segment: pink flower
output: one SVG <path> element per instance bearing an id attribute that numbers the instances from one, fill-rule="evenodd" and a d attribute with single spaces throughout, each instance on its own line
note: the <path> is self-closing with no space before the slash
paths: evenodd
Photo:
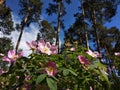
<path id="1" fill-rule="evenodd" d="M 79 62 L 84 65 L 91 65 L 91 64 L 86 58 L 81 55 L 79 55 L 78 58 Z"/>
<path id="2" fill-rule="evenodd" d="M 69 49 L 71 50 L 69 51 L 75 51 L 75 47 L 73 47 Z"/>
<path id="3" fill-rule="evenodd" d="M 54 45 L 51 45 L 50 51 L 51 49 L 51 54 L 57 54 L 58 52 L 58 47 Z"/>
<path id="4" fill-rule="evenodd" d="M 120 56 L 120 52 L 115 52 L 116 57 L 117 56 Z"/>
<path id="5" fill-rule="evenodd" d="M 45 70 L 46 73 L 50 76 L 55 76 L 57 73 L 57 69 L 55 68 L 57 68 L 55 63 L 53 62 L 48 62 L 47 66 Z"/>
<path id="6" fill-rule="evenodd" d="M 6 72 L 2 69 L 0 69 L 0 75 L 1 75 Z"/>
<path id="7" fill-rule="evenodd" d="M 22 51 L 17 54 L 16 55 L 15 50 L 9 50 L 8 53 L 8 55 L 3 57 L 2 60 L 7 62 L 12 63 L 14 62 L 19 58 L 23 56 L 23 52 Z"/>
<path id="8" fill-rule="evenodd" d="M 31 50 L 36 50 L 37 48 L 37 42 L 35 41 L 30 42 L 32 43 L 26 42 L 26 43 Z"/>
<path id="9" fill-rule="evenodd" d="M 38 51 L 40 51 L 42 53 L 48 54 L 49 55 L 58 53 L 57 52 L 57 47 L 53 45 L 52 46 L 49 42 L 45 42 L 42 38 L 40 41 L 39 39 L 38 46 Z"/>
<path id="10" fill-rule="evenodd" d="M 96 51 L 93 52 L 89 49 L 86 53 L 91 56 L 95 58 L 99 58 L 103 56 L 102 55 Z"/>

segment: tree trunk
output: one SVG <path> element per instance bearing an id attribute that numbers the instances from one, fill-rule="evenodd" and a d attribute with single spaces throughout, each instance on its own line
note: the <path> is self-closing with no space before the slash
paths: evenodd
<path id="1" fill-rule="evenodd" d="M 22 36 L 26 23 L 27 23 L 30 10 L 30 6 L 29 5 L 25 16 L 22 22 L 21 21 L 22 26 L 21 27 L 21 31 L 17 41 L 16 48 L 15 46 L 16 54 L 17 54 L 18 49 Z"/>
<path id="2" fill-rule="evenodd" d="M 98 30 L 96 26 L 97 25 L 96 21 L 96 17 L 95 13 L 96 13 L 94 8 L 92 8 L 92 13 L 93 25 L 95 32 L 96 39 L 97 45 L 97 49 L 100 54 L 100 43 L 98 34 Z"/>
<path id="3" fill-rule="evenodd" d="M 83 0 L 81 0 L 82 12 L 83 20 L 83 24 L 84 22 L 83 27 L 85 32 L 86 44 L 87 49 L 89 49 L 89 45 L 88 38 L 88 34 L 84 20 L 85 18 L 85 12 L 83 4 Z"/>
<path id="4" fill-rule="evenodd" d="M 112 66 L 113 66 L 109 55 L 110 55 L 106 45 L 104 45 L 105 51 L 107 55 L 107 58 L 109 63 L 108 64 L 111 70 L 112 70 Z M 113 74 L 113 71 L 110 72 Z"/>
<path id="5" fill-rule="evenodd" d="M 56 44 L 58 47 L 58 54 L 59 52 L 59 38 L 60 28 L 60 24 L 61 12 L 61 2 L 58 2 L 58 20 L 57 31 L 56 40 Z"/>

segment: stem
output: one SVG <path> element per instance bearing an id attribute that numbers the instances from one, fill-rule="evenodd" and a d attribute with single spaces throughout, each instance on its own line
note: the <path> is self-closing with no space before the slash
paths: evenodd
<path id="1" fill-rule="evenodd" d="M 15 46 L 16 54 L 17 54 L 18 49 L 22 36 L 26 23 L 27 23 L 30 10 L 30 6 L 29 5 L 25 16 L 22 22 L 21 31 L 17 41 L 16 48 Z"/>

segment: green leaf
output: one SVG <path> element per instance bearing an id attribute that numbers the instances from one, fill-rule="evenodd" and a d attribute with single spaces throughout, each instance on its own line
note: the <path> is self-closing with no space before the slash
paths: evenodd
<path id="1" fill-rule="evenodd" d="M 77 76 L 77 74 L 73 71 L 69 69 L 68 70 L 69 72 L 74 75 Z"/>
<path id="2" fill-rule="evenodd" d="M 45 79 L 47 75 L 46 74 L 42 74 L 38 76 L 36 80 L 36 84 L 40 83 L 41 82 Z"/>
<path id="3" fill-rule="evenodd" d="M 107 83 L 110 88 L 110 83 L 108 79 L 108 77 L 105 73 L 105 71 L 104 71 L 100 69 L 99 69 L 102 76 Z"/>
<path id="4" fill-rule="evenodd" d="M 54 76 L 52 76 L 53 79 L 57 81 L 59 80 Z"/>
<path id="5" fill-rule="evenodd" d="M 70 73 L 69 72 L 68 69 L 64 69 L 66 70 L 63 70 L 63 75 L 66 76 Z"/>
<path id="6" fill-rule="evenodd" d="M 57 90 L 57 84 L 54 80 L 50 78 L 46 78 L 47 83 L 50 89 L 51 90 Z"/>
<path id="7" fill-rule="evenodd" d="M 66 76 L 70 73 L 69 72 L 74 75 L 77 76 L 77 74 L 73 71 L 69 69 L 64 69 L 63 71 L 63 75 Z"/>

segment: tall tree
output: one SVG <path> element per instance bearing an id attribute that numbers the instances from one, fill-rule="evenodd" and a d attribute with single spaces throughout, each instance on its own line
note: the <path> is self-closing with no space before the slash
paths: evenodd
<path id="1" fill-rule="evenodd" d="M 102 0 L 104 1 L 94 1 L 90 0 L 92 1 L 86 0 L 85 4 L 84 2 L 85 9 L 86 13 L 85 11 L 86 15 L 86 18 L 89 18 L 89 20 L 92 24 L 95 32 L 96 32 L 95 36 L 96 34 L 95 38 L 96 36 L 97 48 L 97 49 L 100 53 L 100 45 L 99 38 L 98 33 L 99 35 L 98 31 L 99 32 L 97 27 L 100 23 L 101 24 L 103 25 L 105 22 L 110 21 L 111 18 L 115 15 L 117 7 L 117 1 L 114 2 L 110 0 L 108 1 L 104 0 L 106 1 Z"/>
<path id="2" fill-rule="evenodd" d="M 60 40 L 59 36 L 60 38 L 59 34 L 62 26 L 63 28 L 64 26 L 62 18 L 66 13 L 65 8 L 65 2 L 69 4 L 71 3 L 71 0 L 54 0 L 52 1 L 56 3 L 49 3 L 49 7 L 46 9 L 46 13 L 47 11 L 48 15 L 51 15 L 55 13 L 56 15 L 57 13 L 57 25 L 55 26 L 56 34 L 56 44 L 58 47 L 58 54 L 59 52 L 59 38 Z"/>
<path id="3" fill-rule="evenodd" d="M 84 3 L 83 0 L 81 0 L 81 7 L 82 11 L 83 21 L 84 24 L 83 25 L 85 33 L 86 42 L 86 46 L 88 50 L 89 49 L 89 45 L 88 36 L 88 32 L 86 26 L 84 22 L 85 22 L 85 12 L 83 4 Z"/>
<path id="4" fill-rule="evenodd" d="M 20 13 L 19 14 L 23 16 L 23 21 L 22 19 L 21 23 L 20 27 L 21 25 L 20 30 L 21 28 L 20 33 L 15 49 L 16 49 L 16 54 L 20 43 L 23 32 L 25 27 L 30 25 L 30 23 L 35 22 L 39 23 L 37 22 L 40 20 L 40 16 L 42 7 L 42 4 L 40 0 L 21 0 L 19 1 L 21 8 Z"/>
<path id="5" fill-rule="evenodd" d="M 10 8 L 7 6 L 6 7 L 6 3 L 5 0 L 0 0 L 0 32 L 4 35 L 10 35 L 13 30 L 14 30 L 13 25 L 12 16 Z M 0 52 L 3 53 L 7 53 L 8 50 L 13 48 L 13 47 L 12 43 L 11 38 L 6 37 L 4 36 L 5 37 L 0 37 Z"/>
<path id="6" fill-rule="evenodd" d="M 46 41 L 53 43 L 54 43 L 55 33 L 54 29 L 50 23 L 46 20 L 42 20 L 40 23 L 40 28 L 37 38 L 38 41 L 41 37 L 42 38 Z"/>

